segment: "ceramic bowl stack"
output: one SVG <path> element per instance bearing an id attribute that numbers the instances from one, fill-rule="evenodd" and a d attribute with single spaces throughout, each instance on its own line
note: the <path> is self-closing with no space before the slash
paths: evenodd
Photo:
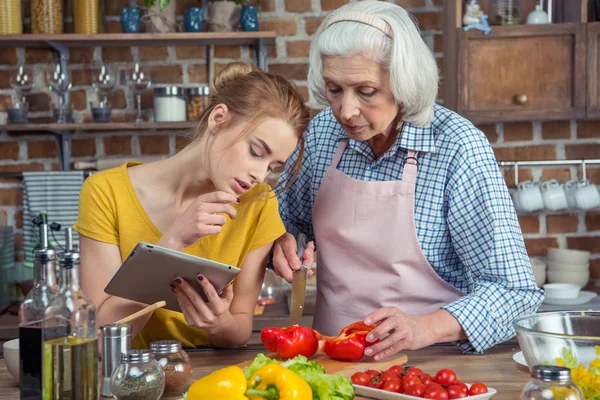
<path id="1" fill-rule="evenodd" d="M 532 267 L 536 282 L 537 286 L 540 287 L 546 282 L 547 274 L 547 264 L 539 259 L 530 257 L 530 262 Z"/>
<path id="2" fill-rule="evenodd" d="M 547 262 L 547 280 L 551 283 L 564 283 L 577 284 L 582 288 L 587 285 L 590 277 L 589 265 L 590 253 L 586 251 L 566 249 L 549 248 L 547 253 L 548 257 Z"/>

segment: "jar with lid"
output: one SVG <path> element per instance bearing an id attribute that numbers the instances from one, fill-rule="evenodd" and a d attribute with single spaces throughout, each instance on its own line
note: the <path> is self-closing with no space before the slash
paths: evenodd
<path id="1" fill-rule="evenodd" d="M 489 21 L 490 25 L 512 25 L 519 24 L 521 19 L 522 0 L 489 0 Z"/>
<path id="2" fill-rule="evenodd" d="M 537 365 L 533 367 L 530 380 L 526 385 L 521 393 L 520 400 L 549 400 L 553 399 L 560 400 L 583 400 L 584 396 L 578 387 L 572 382 L 570 369 L 565 367 L 541 365 Z"/>
<path id="3" fill-rule="evenodd" d="M 121 362 L 111 375 L 110 389 L 115 399 L 120 400 L 159 400 L 163 393 L 165 385 L 165 374 L 161 366 L 154 358 L 150 350 L 145 349 L 143 350 L 130 350 L 125 354 L 123 354 Z"/>
<path id="4" fill-rule="evenodd" d="M 23 24 L 22 20 L 21 1 L 19 0 L 5 0 L 0 3 L 0 34 L 21 34 Z"/>
<path id="5" fill-rule="evenodd" d="M 176 340 L 162 340 L 158 341 L 154 341 L 150 343 L 150 348 L 154 355 L 154 357 L 162 367 L 165 373 L 165 385 L 164 396 L 179 396 L 184 394 L 188 389 L 192 375 L 192 367 L 190 359 L 186 352 L 182 348 L 181 342 Z"/>
<path id="6" fill-rule="evenodd" d="M 186 92 L 185 88 L 173 86 L 154 87 L 154 110 L 155 122 L 181 122 L 186 121 Z"/>
<path id="7" fill-rule="evenodd" d="M 189 121 L 194 121 L 200 118 L 201 115 L 204 111 L 210 104 L 210 88 L 207 86 L 203 86 L 201 87 L 196 87 L 188 88 L 188 93 L 187 116 Z"/>
<path id="8" fill-rule="evenodd" d="M 56 34 L 63 33 L 63 7 L 62 0 L 31 0 L 31 25 L 32 33 Z"/>
<path id="9" fill-rule="evenodd" d="M 73 20 L 75 33 L 84 34 L 90 34 L 99 33 L 100 8 L 98 0 L 74 0 L 74 15 Z"/>

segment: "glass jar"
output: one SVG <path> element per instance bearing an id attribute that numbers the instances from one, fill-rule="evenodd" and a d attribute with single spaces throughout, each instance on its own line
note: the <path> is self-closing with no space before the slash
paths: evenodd
<path id="1" fill-rule="evenodd" d="M 22 34 L 22 23 L 21 0 L 5 0 L 0 3 L 0 34 Z"/>
<path id="2" fill-rule="evenodd" d="M 154 110 L 155 122 L 181 122 L 186 121 L 186 96 L 185 89 L 177 86 L 154 87 Z"/>
<path id="3" fill-rule="evenodd" d="M 519 24 L 521 19 L 522 0 L 489 0 L 489 21 L 490 25 L 512 25 Z"/>
<path id="4" fill-rule="evenodd" d="M 73 20 L 75 33 L 84 34 L 91 34 L 98 33 L 100 13 L 98 0 L 74 0 L 74 15 Z"/>
<path id="5" fill-rule="evenodd" d="M 521 393 L 520 400 L 549 400 L 554 399 L 559 400 L 583 400 L 584 398 L 582 393 L 578 387 L 571 381 L 571 372 L 569 368 L 556 366 L 537 365 L 533 367 L 530 380 L 526 385 Z"/>
<path id="6" fill-rule="evenodd" d="M 111 378 L 110 389 L 115 399 L 120 400 L 157 400 L 161 398 L 165 387 L 165 374 L 162 368 L 154 358 L 151 350 L 130 350 L 122 356 L 122 361 L 112 373 Z"/>
<path id="7" fill-rule="evenodd" d="M 207 86 L 198 87 L 188 88 L 188 92 L 187 115 L 189 121 L 194 121 L 199 119 L 201 115 L 204 111 L 210 104 L 210 88 Z"/>
<path id="8" fill-rule="evenodd" d="M 63 33 L 63 9 L 62 0 L 31 0 L 31 23 L 32 33 L 51 34 L 56 34 Z"/>
<path id="9" fill-rule="evenodd" d="M 181 342 L 176 340 L 161 340 L 151 342 L 150 346 L 155 358 L 164 370 L 165 374 L 165 385 L 164 396 L 179 396 L 187 392 L 192 376 L 192 366 L 188 355 L 182 348 Z"/>

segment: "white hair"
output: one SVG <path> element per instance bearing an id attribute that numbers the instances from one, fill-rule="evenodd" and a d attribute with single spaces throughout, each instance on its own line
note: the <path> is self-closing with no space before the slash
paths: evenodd
<path id="1" fill-rule="evenodd" d="M 439 73 L 433 53 L 422 39 L 418 28 L 409 13 L 401 7 L 394 4 L 375 0 L 364 0 L 345 5 L 329 14 L 321 25 L 312 41 L 310 51 L 308 79 L 309 87 L 314 99 L 324 105 L 328 104 L 325 93 L 326 89 L 323 77 L 322 56 L 348 56 L 360 54 L 374 57 L 374 61 L 389 70 L 391 91 L 397 103 L 401 105 L 402 120 L 418 126 L 428 126 L 433 118 L 433 105 L 436 99 L 438 90 Z M 338 13 L 347 11 L 367 13 L 376 16 L 386 22 L 391 29 L 393 38 L 388 37 L 385 33 L 369 25 L 353 21 L 345 21 L 337 22 L 328 27 L 328 21 Z"/>

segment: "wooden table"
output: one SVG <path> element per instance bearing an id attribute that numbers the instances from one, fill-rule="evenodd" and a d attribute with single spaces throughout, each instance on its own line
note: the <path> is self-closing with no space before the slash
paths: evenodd
<path id="1" fill-rule="evenodd" d="M 496 389 L 499 393 L 492 399 L 497 400 L 514 400 L 519 398 L 519 394 L 529 378 L 528 369 L 512 361 L 512 355 L 520 349 L 514 340 L 507 343 L 499 345 L 482 355 L 465 355 L 456 347 L 452 345 L 438 345 L 415 351 L 407 352 L 410 365 L 414 365 L 431 374 L 442 368 L 452 368 L 463 382 L 470 382 L 481 381 Z M 197 379 L 208 374 L 213 371 L 226 366 L 240 363 L 253 358 L 257 354 L 265 351 L 255 346 L 250 346 L 244 349 L 229 349 L 190 351 L 189 354 L 194 367 L 193 380 Z M 17 384 L 7 371 L 3 360 L 0 360 L 0 399 L 19 399 L 19 392 Z M 361 396 L 355 399 L 363 399 Z"/>

